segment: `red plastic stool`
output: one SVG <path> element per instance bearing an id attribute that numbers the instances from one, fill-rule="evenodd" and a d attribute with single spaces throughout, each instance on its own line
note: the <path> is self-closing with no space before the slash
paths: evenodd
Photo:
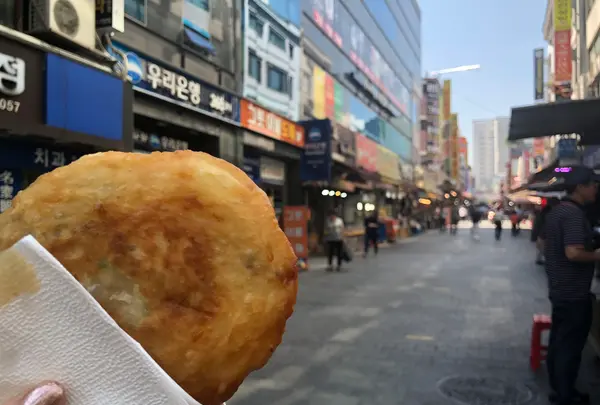
<path id="1" fill-rule="evenodd" d="M 542 345 L 542 332 L 551 328 L 551 318 L 549 315 L 541 314 L 537 314 L 533 316 L 533 322 L 531 338 L 530 366 L 533 371 L 538 370 L 541 364 L 541 361 L 546 359 L 548 346 Z"/>

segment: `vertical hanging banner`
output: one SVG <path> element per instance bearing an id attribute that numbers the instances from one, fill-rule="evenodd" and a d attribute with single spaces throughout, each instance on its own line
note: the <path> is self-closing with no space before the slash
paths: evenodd
<path id="1" fill-rule="evenodd" d="M 554 0 L 554 44 L 555 72 L 553 85 L 557 100 L 566 99 L 570 99 L 572 90 L 571 86 L 572 72 L 571 24 L 572 10 L 571 0 Z"/>
<path id="2" fill-rule="evenodd" d="M 326 117 L 325 112 L 325 96 L 326 74 L 321 68 L 315 65 L 313 69 L 313 116 L 317 119 L 323 119 Z"/>
<path id="3" fill-rule="evenodd" d="M 443 87 L 443 116 L 445 120 L 449 120 L 451 115 L 451 81 L 449 80 L 444 80 Z"/>
<path id="4" fill-rule="evenodd" d="M 450 156 L 451 174 L 451 178 L 457 181 L 459 180 L 459 167 L 458 144 L 458 119 L 457 114 L 451 114 L 451 122 L 450 145 Z"/>
<path id="5" fill-rule="evenodd" d="M 534 88 L 535 86 L 534 95 L 534 100 L 544 100 L 544 48 L 539 48 L 534 50 Z"/>

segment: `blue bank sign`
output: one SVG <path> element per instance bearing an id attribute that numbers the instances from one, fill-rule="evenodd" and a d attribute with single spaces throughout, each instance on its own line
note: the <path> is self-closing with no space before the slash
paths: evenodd
<path id="1" fill-rule="evenodd" d="M 128 49 L 122 45 L 113 45 L 124 54 L 124 58 L 114 52 L 113 56 L 122 62 L 127 70 L 128 75 L 136 91 L 142 92 L 199 112 L 236 124 L 240 123 L 240 101 L 238 97 L 182 72 L 166 66 L 162 63 L 145 58 Z"/>

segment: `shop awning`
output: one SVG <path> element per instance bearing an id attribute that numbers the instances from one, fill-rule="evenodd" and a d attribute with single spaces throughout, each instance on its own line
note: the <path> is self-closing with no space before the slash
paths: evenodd
<path id="1" fill-rule="evenodd" d="M 187 40 L 191 42 L 194 45 L 205 50 L 213 55 L 217 54 L 215 48 L 211 42 L 200 34 L 193 30 L 187 27 L 184 27 L 185 35 Z"/>
<path id="2" fill-rule="evenodd" d="M 579 134 L 581 138 L 581 144 L 600 144 L 600 106 L 600 99 L 587 99 L 585 100 L 575 100 L 541 104 L 530 106 L 512 108 L 508 141 L 565 134 Z"/>
<path id="3" fill-rule="evenodd" d="M 523 187 L 529 190 L 538 190 L 546 188 L 548 186 L 548 182 L 556 175 L 554 169 L 559 166 L 557 160 L 538 172 L 532 174 L 529 178 L 527 184 Z"/>

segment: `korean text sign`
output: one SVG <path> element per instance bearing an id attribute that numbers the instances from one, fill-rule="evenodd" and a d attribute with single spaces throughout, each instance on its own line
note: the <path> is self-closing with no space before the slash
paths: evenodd
<path id="1" fill-rule="evenodd" d="M 329 182 L 331 178 L 332 156 L 332 125 L 331 121 L 327 119 L 321 120 L 313 120 L 303 122 L 304 129 L 306 134 L 306 141 L 304 150 L 302 155 L 300 171 L 302 181 L 325 181 Z"/>
<path id="2" fill-rule="evenodd" d="M 304 206 L 285 206 L 283 210 L 283 225 L 284 231 L 297 257 L 304 259 L 308 257 L 308 237 L 307 232 L 308 208 Z"/>
<path id="3" fill-rule="evenodd" d="M 5 211 L 9 209 L 12 204 L 12 200 L 16 195 L 21 188 L 22 180 L 20 176 L 20 171 L 14 171 L 6 169 L 0 169 L 0 213 Z"/>
<path id="4" fill-rule="evenodd" d="M 220 118 L 238 123 L 240 119 L 240 106 L 238 97 L 189 75 L 166 66 L 160 62 L 144 58 L 119 44 L 115 46 L 125 54 L 127 71 L 135 90 L 158 96 L 193 110 L 201 111 Z M 118 54 L 114 56 L 123 59 Z"/>
<path id="5" fill-rule="evenodd" d="M 241 100 L 241 125 L 245 128 L 271 138 L 299 147 L 304 147 L 305 142 L 304 137 L 304 130 L 301 126 L 266 109 L 245 99 Z"/>

